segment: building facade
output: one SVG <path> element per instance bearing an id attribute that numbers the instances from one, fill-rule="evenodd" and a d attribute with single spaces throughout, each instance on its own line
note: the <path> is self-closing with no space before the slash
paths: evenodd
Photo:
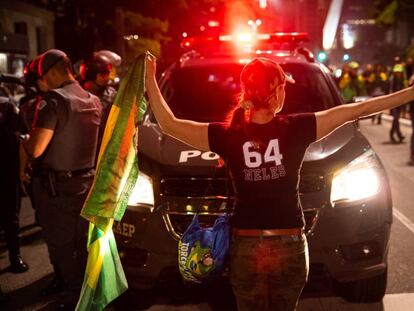
<path id="1" fill-rule="evenodd" d="M 52 11 L 30 4 L 19 1 L 14 1 L 0 0 L 0 72 L 12 73 L 21 76 L 23 73 L 23 69 L 25 62 L 48 49 L 53 48 L 55 44 L 55 35 L 54 31 L 55 15 Z"/>

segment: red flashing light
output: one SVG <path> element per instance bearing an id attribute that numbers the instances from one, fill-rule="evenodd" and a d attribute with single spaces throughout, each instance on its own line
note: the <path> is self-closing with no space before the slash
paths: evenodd
<path id="1" fill-rule="evenodd" d="M 296 32 L 292 33 L 276 33 L 264 34 L 246 33 L 242 33 L 230 35 L 223 35 L 219 37 L 219 41 L 250 41 L 254 39 L 262 41 L 277 42 L 304 42 L 309 40 L 309 37 L 307 33 L 301 33 Z"/>
<path id="2" fill-rule="evenodd" d="M 218 42 L 217 38 L 211 37 L 187 37 L 189 38 L 185 38 L 181 43 L 181 47 L 188 50 L 189 49 L 199 46 L 203 46 L 210 45 L 210 44 Z"/>
<path id="3" fill-rule="evenodd" d="M 256 46 L 260 43 L 297 43 L 309 41 L 309 37 L 307 33 L 297 32 L 289 33 L 283 32 L 263 34 L 252 32 L 240 32 L 229 35 L 221 35 L 217 37 L 194 37 L 186 38 L 182 41 L 181 46 L 186 49 L 198 47 L 209 46 L 212 44 L 220 44 L 220 42 L 225 43 L 233 43 L 240 46 L 248 46 L 252 47 Z"/>
<path id="4" fill-rule="evenodd" d="M 270 34 L 271 38 L 269 38 L 273 41 L 288 42 L 304 42 L 309 41 L 309 37 L 307 33 L 299 32 L 285 33 L 287 32 L 283 32 L 279 33 L 276 33 Z"/>
<path id="5" fill-rule="evenodd" d="M 210 20 L 208 23 L 208 26 L 212 28 L 217 27 L 221 26 L 220 25 L 220 24 L 219 22 L 214 20 Z"/>
<path id="6" fill-rule="evenodd" d="M 259 0 L 259 7 L 262 9 L 266 9 L 267 7 L 267 0 Z"/>
<path id="7" fill-rule="evenodd" d="M 250 33 L 240 33 L 236 35 L 236 41 L 239 42 L 244 43 L 248 43 L 252 42 L 254 38 L 254 34 Z"/>

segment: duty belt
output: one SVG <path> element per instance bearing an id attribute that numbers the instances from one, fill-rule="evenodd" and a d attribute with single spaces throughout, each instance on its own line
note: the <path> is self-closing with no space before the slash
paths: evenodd
<path id="1" fill-rule="evenodd" d="M 83 169 L 76 170 L 60 171 L 51 169 L 47 169 L 41 170 L 48 175 L 53 174 L 57 180 L 62 180 L 69 179 L 73 177 L 80 176 L 93 170 L 93 168 L 85 168 Z"/>
<path id="2" fill-rule="evenodd" d="M 83 169 L 76 170 L 62 171 L 56 171 L 52 170 L 58 177 L 69 178 L 70 178 L 82 175 L 89 172 L 93 170 L 93 168 L 87 168 Z"/>
<path id="3" fill-rule="evenodd" d="M 93 168 L 87 168 L 83 169 L 66 171 L 61 171 L 46 169 L 41 170 L 41 176 L 40 174 L 41 181 L 43 185 L 47 190 L 50 197 L 55 197 L 59 195 L 59 184 L 64 183 L 68 181 L 73 177 L 80 176 L 93 171 Z M 92 177 L 94 175 L 89 175 Z"/>

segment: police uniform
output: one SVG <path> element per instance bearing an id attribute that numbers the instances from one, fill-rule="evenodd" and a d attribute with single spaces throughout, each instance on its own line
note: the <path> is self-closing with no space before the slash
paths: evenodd
<path id="1" fill-rule="evenodd" d="M 66 289 L 77 295 L 80 288 L 86 263 L 87 221 L 80 216 L 81 209 L 93 180 L 97 140 L 101 117 L 101 105 L 98 98 L 82 89 L 77 81 L 71 80 L 66 82 L 60 87 L 45 94 L 38 106 L 36 128 L 50 129 L 54 131 L 53 136 L 45 151 L 40 158 L 41 191 L 39 197 L 39 217 L 43 227 L 51 258 L 56 265 L 64 280 Z"/>

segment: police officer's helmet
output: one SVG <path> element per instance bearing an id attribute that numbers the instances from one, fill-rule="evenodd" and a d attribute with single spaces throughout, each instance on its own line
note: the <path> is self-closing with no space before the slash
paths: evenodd
<path id="1" fill-rule="evenodd" d="M 99 55 L 101 54 L 94 53 L 94 55 L 90 58 L 83 62 L 80 66 L 80 76 L 82 81 L 95 80 L 97 75 L 101 73 L 110 73 L 112 69 L 112 65 L 110 59 L 104 55 Z"/>
<path id="2" fill-rule="evenodd" d="M 38 66 L 39 58 L 36 58 L 26 63 L 24 69 L 24 75 L 25 83 L 27 87 L 36 87 L 37 85 L 36 83 L 39 78 L 38 70 Z"/>

